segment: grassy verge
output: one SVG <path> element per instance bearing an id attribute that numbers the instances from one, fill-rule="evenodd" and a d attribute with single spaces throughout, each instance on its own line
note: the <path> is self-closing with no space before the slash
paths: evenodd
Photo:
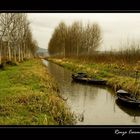
<path id="1" fill-rule="evenodd" d="M 25 62 L 18 64 L 18 66 L 7 66 L 3 69 L 5 70 L 0 70 L 0 124 L 3 125 L 56 125 L 73 124 L 75 123 L 74 114 L 70 112 L 70 110 L 65 103 L 58 95 L 59 90 L 58 92 L 57 86 L 52 78 L 50 77 L 46 67 L 41 63 L 41 60 L 34 59 L 34 60 L 25 61 Z"/>
<path id="2" fill-rule="evenodd" d="M 74 72 L 78 72 L 80 71 L 85 72 L 91 77 L 93 77 L 99 79 L 103 79 L 107 81 L 107 85 L 113 88 L 114 88 L 115 91 L 121 88 L 128 91 L 132 93 L 139 93 L 138 96 L 140 93 L 140 79 L 136 80 L 135 71 L 132 71 L 131 68 L 127 67 L 120 67 L 119 65 L 115 64 L 100 63 L 96 63 L 78 60 L 79 59 L 62 59 L 52 58 L 48 58 L 48 60 L 53 61 L 53 62 L 66 68 L 70 69 Z M 140 77 L 140 74 L 138 74 L 137 77 Z"/>

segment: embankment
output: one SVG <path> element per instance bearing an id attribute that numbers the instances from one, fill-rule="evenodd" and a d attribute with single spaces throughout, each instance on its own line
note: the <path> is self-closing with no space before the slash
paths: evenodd
<path id="1" fill-rule="evenodd" d="M 11 66 L 7 65 L 5 68 L 0 70 L 0 124 L 3 125 L 58 125 L 73 124 L 75 123 L 74 114 L 70 112 L 70 110 L 66 104 L 58 95 L 59 90 L 58 89 L 56 84 L 48 72 L 46 66 L 43 66 L 41 60 L 37 59 L 32 59 L 34 60 L 29 60 L 22 63 L 20 63 L 16 66 Z"/>

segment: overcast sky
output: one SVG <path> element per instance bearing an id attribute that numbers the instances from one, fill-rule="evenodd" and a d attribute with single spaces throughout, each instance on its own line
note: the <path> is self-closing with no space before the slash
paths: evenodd
<path id="1" fill-rule="evenodd" d="M 33 37 L 37 40 L 39 47 L 43 48 L 47 48 L 48 47 L 48 43 L 55 28 L 61 21 L 63 21 L 68 25 L 69 25 L 75 21 L 82 21 L 83 24 L 88 23 L 98 23 L 101 28 L 103 37 L 103 42 L 101 48 L 101 50 L 107 50 L 111 48 L 116 50 L 120 45 L 125 43 L 129 40 L 138 41 L 136 42 L 140 41 L 140 13 L 28 13 L 28 18 L 31 23 L 30 25 L 33 33 Z"/>

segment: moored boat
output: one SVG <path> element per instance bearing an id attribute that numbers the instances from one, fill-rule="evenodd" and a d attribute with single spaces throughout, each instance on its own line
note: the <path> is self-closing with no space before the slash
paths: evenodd
<path id="1" fill-rule="evenodd" d="M 94 84 L 99 85 L 105 85 L 106 83 L 106 81 L 104 80 L 97 79 L 88 77 L 85 73 L 75 73 L 77 74 L 72 74 L 72 77 L 74 81 L 84 83 Z"/>
<path id="2" fill-rule="evenodd" d="M 126 104 L 133 105 L 138 105 L 139 107 L 140 103 L 140 99 L 137 99 L 137 97 L 135 95 L 123 90 L 119 90 L 116 92 L 117 94 L 118 99 Z"/>

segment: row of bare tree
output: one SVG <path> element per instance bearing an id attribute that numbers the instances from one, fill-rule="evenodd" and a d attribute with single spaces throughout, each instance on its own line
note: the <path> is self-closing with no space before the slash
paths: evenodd
<path id="1" fill-rule="evenodd" d="M 71 26 L 67 26 L 64 22 L 61 22 L 55 29 L 53 34 L 51 38 L 49 43 L 48 50 L 50 55 L 67 57 L 72 56 L 88 55 L 92 55 L 97 48 L 98 48 L 100 44 L 102 39 L 101 36 L 101 32 L 100 28 L 98 24 L 88 24 L 84 25 L 80 22 L 74 22 Z"/>
<path id="2" fill-rule="evenodd" d="M 27 14 L 23 13 L 0 13 L 0 65 L 4 63 L 9 61 L 18 62 L 22 61 L 25 59 L 29 59 L 33 57 L 34 57 L 37 46 L 37 42 L 32 38 L 32 33 L 29 26 L 29 22 L 27 18 Z"/>

